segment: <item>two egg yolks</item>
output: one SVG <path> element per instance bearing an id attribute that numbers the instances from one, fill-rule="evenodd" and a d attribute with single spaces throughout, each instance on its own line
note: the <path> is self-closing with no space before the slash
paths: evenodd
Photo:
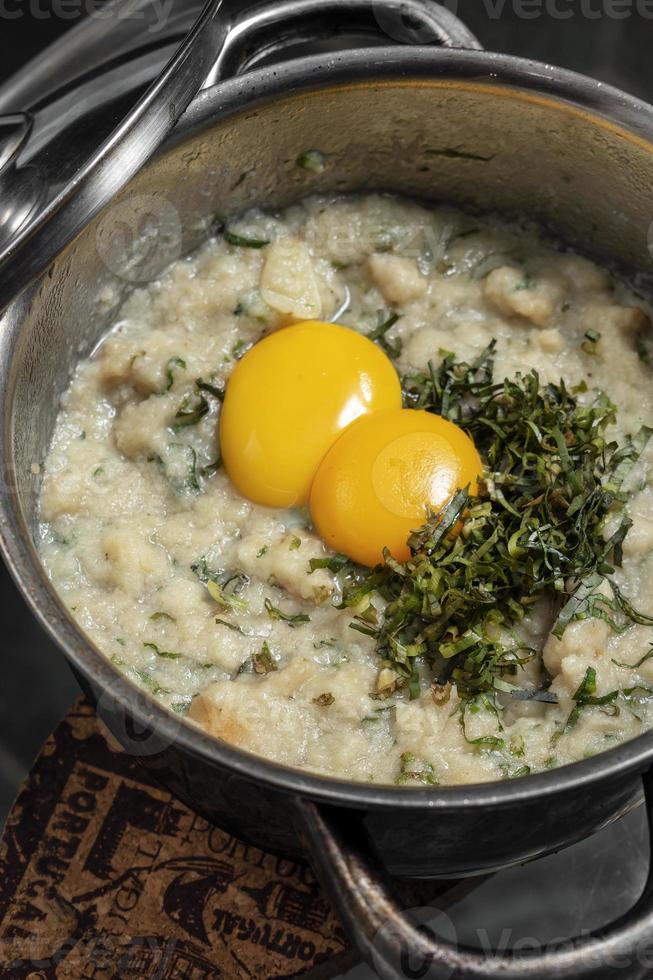
<path id="1" fill-rule="evenodd" d="M 221 455 L 227 474 L 242 496 L 262 505 L 284 508 L 309 504 L 316 530 L 328 546 L 369 567 L 380 561 L 385 546 L 398 561 L 410 556 L 406 542 L 410 532 L 424 522 L 426 510 L 442 510 L 458 488 L 469 485 L 472 494 L 483 467 L 471 439 L 454 424 L 427 412 L 403 409 L 399 379 L 391 362 L 376 344 L 351 329 L 330 323 L 306 322 L 278 330 L 255 345 L 236 365 L 228 382 L 220 422 Z"/>

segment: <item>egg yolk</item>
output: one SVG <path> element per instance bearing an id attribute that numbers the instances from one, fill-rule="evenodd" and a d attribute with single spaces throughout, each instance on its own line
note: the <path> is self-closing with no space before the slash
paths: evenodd
<path id="1" fill-rule="evenodd" d="M 391 361 L 377 345 L 352 329 L 330 323 L 307 321 L 281 329 L 260 341 L 236 365 L 228 382 L 220 420 L 220 450 L 225 469 L 232 482 L 242 495 L 259 504 L 284 508 L 306 503 L 317 467 L 330 447 L 352 422 L 368 413 L 398 409 L 402 406 L 400 382 Z"/>
<path id="2" fill-rule="evenodd" d="M 316 530 L 327 545 L 364 565 L 373 566 L 382 560 L 384 546 L 397 561 L 405 561 L 410 555 L 407 540 L 411 532 L 423 524 L 429 510 L 438 513 L 449 503 L 456 491 L 469 485 L 470 493 L 477 493 L 477 479 L 482 473 L 482 464 L 472 440 L 456 425 L 438 416 L 422 411 L 405 409 L 379 413 L 359 419 L 342 434 L 327 453 L 317 471 L 311 491 L 310 508 Z"/>

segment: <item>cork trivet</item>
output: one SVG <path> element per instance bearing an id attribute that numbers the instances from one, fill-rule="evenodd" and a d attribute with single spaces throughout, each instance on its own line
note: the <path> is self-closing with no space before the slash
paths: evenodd
<path id="1" fill-rule="evenodd" d="M 207 823 L 164 790 L 131 757 L 110 748 L 100 731 L 92 707 L 82 699 L 47 741 L 11 812 L 0 847 L 0 977 L 15 980 L 127 980 L 134 977 L 173 980 L 310 977 L 316 980 L 342 975 L 358 960 L 307 864 L 266 853 Z M 406 906 L 431 904 L 444 908 L 472 886 L 432 881 L 402 886 Z"/>

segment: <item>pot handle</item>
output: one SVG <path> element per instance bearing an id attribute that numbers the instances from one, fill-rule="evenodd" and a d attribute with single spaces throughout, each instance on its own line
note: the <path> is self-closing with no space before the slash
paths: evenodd
<path id="1" fill-rule="evenodd" d="M 650 958 L 653 941 L 653 873 L 651 869 L 642 895 L 634 907 L 614 922 L 601 929 L 571 940 L 561 948 L 535 953 L 486 955 L 476 949 L 455 945 L 412 923 L 405 916 L 379 860 L 374 857 L 360 821 L 352 820 L 351 811 L 339 811 L 302 799 L 298 804 L 298 828 L 304 839 L 315 871 L 332 898 L 346 930 L 364 957 L 382 980 L 405 980 L 418 977 L 422 980 L 609 980 L 622 972 L 631 980 L 650 976 Z M 650 773 L 643 778 L 650 840 L 653 846 L 653 780 Z"/>
<path id="2" fill-rule="evenodd" d="M 433 0 L 265 0 L 240 14 L 232 24 L 224 46 L 205 83 L 205 87 L 244 72 L 257 60 L 280 53 L 292 45 L 328 40 L 350 31 L 386 39 L 388 44 L 438 44 L 444 47 L 480 50 L 481 46 L 477 39 L 451 11 Z"/>

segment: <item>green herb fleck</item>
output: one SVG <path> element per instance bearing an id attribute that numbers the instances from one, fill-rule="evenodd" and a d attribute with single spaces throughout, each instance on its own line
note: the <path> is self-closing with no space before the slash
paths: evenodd
<path id="1" fill-rule="evenodd" d="M 292 628 L 310 622 L 310 617 L 306 614 L 302 613 L 296 614 L 289 614 L 284 612 L 272 604 L 269 598 L 265 598 L 265 608 L 270 619 L 285 622 Z"/>
<path id="2" fill-rule="evenodd" d="M 216 581 L 210 579 L 206 584 L 210 596 L 218 605 L 224 611 L 230 610 L 236 613 L 243 613 L 247 611 L 249 607 L 248 601 L 240 596 L 235 588 L 228 589 L 228 585 L 223 586 Z"/>
<path id="3" fill-rule="evenodd" d="M 195 385 L 198 389 L 200 391 L 210 395 L 222 402 L 224 398 L 225 391 L 224 387 L 214 383 L 206 381 L 201 378 L 195 380 Z"/>
<path id="4" fill-rule="evenodd" d="M 416 782 L 428 785 L 437 785 L 437 781 L 434 775 L 433 767 L 428 763 L 423 760 L 419 759 L 409 752 L 403 752 L 400 758 L 401 768 L 400 773 L 395 780 L 396 785 L 403 785 Z"/>
<path id="5" fill-rule="evenodd" d="M 581 344 L 581 349 L 586 353 L 594 356 L 597 352 L 597 346 L 601 338 L 601 334 L 593 330 L 589 330 L 585 333 L 583 342 Z"/>
<path id="6" fill-rule="evenodd" d="M 336 574 L 347 568 L 352 564 L 350 559 L 346 555 L 340 554 L 333 555 L 322 558 L 313 558 L 309 560 L 310 574 L 319 569 L 326 569 Z"/>
<path id="7" fill-rule="evenodd" d="M 223 236 L 226 242 L 231 245 L 237 247 L 256 249 L 261 249 L 270 244 L 270 240 L 261 238 L 247 237 L 236 233 L 226 228 L 223 232 Z"/>
<path id="8" fill-rule="evenodd" d="M 176 356 L 169 359 L 166 365 L 166 386 L 165 390 L 167 391 L 171 389 L 174 383 L 174 369 L 186 370 L 186 362 L 181 358 Z"/>
<path id="9" fill-rule="evenodd" d="M 653 657 L 653 644 L 648 651 L 635 663 L 631 664 L 618 661 L 613 658 L 611 662 L 620 667 L 630 669 L 637 669 L 650 659 Z"/>
<path id="10" fill-rule="evenodd" d="M 384 310 L 379 310 L 377 314 L 377 326 L 367 334 L 368 338 L 379 345 L 389 356 L 394 359 L 398 358 L 401 353 L 402 346 L 399 337 L 393 341 L 389 340 L 387 334 L 400 318 L 400 314 L 394 313 L 387 316 Z"/>
<path id="11" fill-rule="evenodd" d="M 312 642 L 315 649 L 326 648 L 335 648 L 337 645 L 337 641 L 335 638 L 325 639 L 327 638 Z"/>
<path id="12" fill-rule="evenodd" d="M 186 393 L 179 406 L 175 415 L 175 421 L 171 428 L 175 433 L 186 427 L 197 425 L 208 413 L 210 409 L 208 401 L 202 394 L 195 396 Z"/>
<path id="13" fill-rule="evenodd" d="M 183 655 L 179 653 L 160 650 L 156 643 L 150 642 L 144 642 L 143 645 L 145 649 L 150 649 L 159 657 L 165 659 L 176 660 L 181 659 Z"/>
<path id="14" fill-rule="evenodd" d="M 564 735 L 568 734 L 578 723 L 582 710 L 587 707 L 611 705 L 617 698 L 620 692 L 615 690 L 603 696 L 596 697 L 597 683 L 596 672 L 594 668 L 588 666 L 583 680 L 576 691 L 572 696 L 575 705 L 564 726 L 556 731 L 553 740 L 554 744 Z M 618 709 L 614 706 L 615 714 Z"/>

